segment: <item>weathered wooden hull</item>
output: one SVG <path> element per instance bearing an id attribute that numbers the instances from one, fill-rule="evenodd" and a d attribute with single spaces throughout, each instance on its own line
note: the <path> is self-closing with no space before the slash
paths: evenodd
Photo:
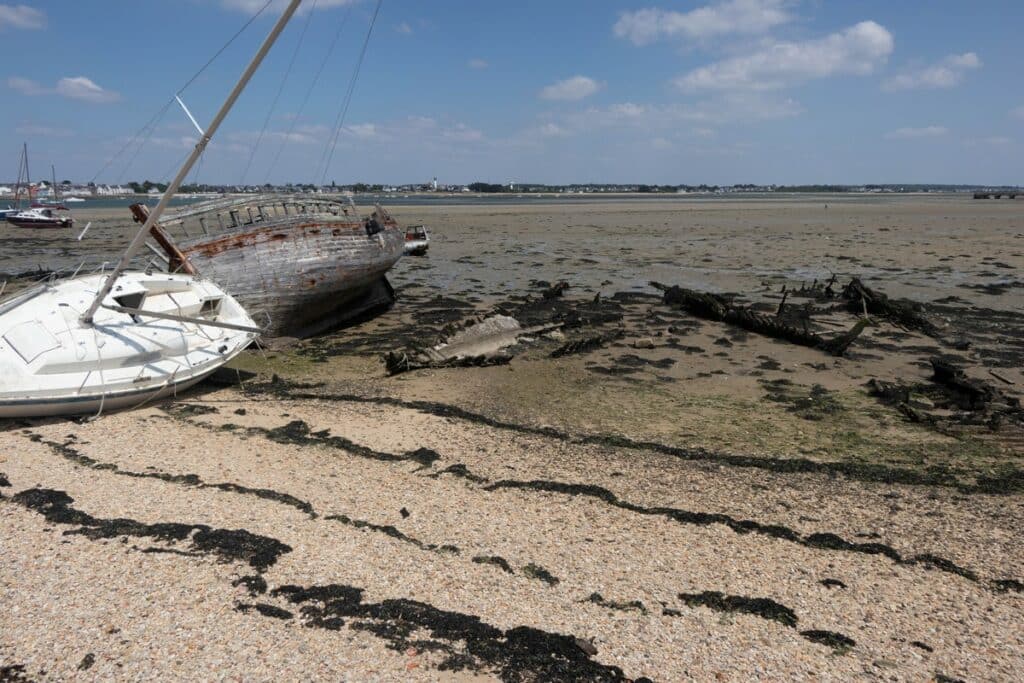
<path id="1" fill-rule="evenodd" d="M 364 223 L 347 218 L 317 215 L 292 218 L 267 224 L 256 224 L 217 235 L 179 241 L 180 249 L 201 274 L 217 282 L 241 303 L 260 325 L 267 325 L 266 332 L 269 336 L 305 337 L 319 333 L 336 326 L 350 314 L 351 310 L 403 255 L 404 232 L 391 220 L 380 223 L 380 232 L 369 235 Z"/>

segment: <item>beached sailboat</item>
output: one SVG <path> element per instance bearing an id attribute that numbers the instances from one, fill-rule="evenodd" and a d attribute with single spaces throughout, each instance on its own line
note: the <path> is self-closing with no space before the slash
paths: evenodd
<path id="1" fill-rule="evenodd" d="M 221 198 L 185 207 L 169 214 L 151 228 L 152 250 L 168 272 L 198 273 L 218 281 L 258 319 L 267 318 L 266 333 L 271 336 L 306 337 L 337 328 L 349 320 L 392 306 L 396 297 L 384 274 L 402 257 L 406 234 L 380 204 L 365 212 L 357 208 L 350 196 L 277 193 Z M 148 214 L 143 205 L 130 207 L 137 222 L 147 222 Z M 377 15 L 375 11 L 364 41 L 364 52 Z"/>
<path id="2" fill-rule="evenodd" d="M 53 283 L 44 283 L 0 302 L 0 417 L 22 417 L 87 413 L 135 405 L 179 390 L 199 382 L 241 352 L 260 332 L 247 312 L 216 284 L 191 275 L 127 272 L 128 264 L 143 245 L 147 234 L 201 154 L 259 65 L 302 0 L 291 1 L 184 164 L 111 273 L 73 278 Z"/>
<path id="3" fill-rule="evenodd" d="M 242 351 L 257 336 L 258 328 L 242 307 L 213 283 L 181 275 L 134 273 L 122 273 L 115 290 L 107 297 L 89 326 L 81 323 L 80 317 L 107 276 L 95 275 L 36 285 L 0 305 L 0 418 L 94 413 L 131 407 L 181 391 L 200 381 Z"/>
<path id="4" fill-rule="evenodd" d="M 61 205 L 40 205 L 16 212 L 7 216 L 7 221 L 18 228 L 58 228 L 73 227 L 73 218 L 55 213 L 66 208 Z"/>
<path id="5" fill-rule="evenodd" d="M 160 257 L 169 272 L 200 274 L 218 281 L 258 319 L 268 318 L 266 333 L 271 336 L 307 337 L 329 330 L 366 311 L 392 305 L 395 296 L 384 275 L 403 255 L 404 233 L 385 209 L 378 205 L 368 214 L 361 213 L 349 199 L 295 194 L 270 194 L 220 199 L 189 206 L 168 215 L 151 233 L 156 245 L 150 248 Z M 146 221 L 147 213 L 142 205 L 131 207 L 137 221 Z"/>

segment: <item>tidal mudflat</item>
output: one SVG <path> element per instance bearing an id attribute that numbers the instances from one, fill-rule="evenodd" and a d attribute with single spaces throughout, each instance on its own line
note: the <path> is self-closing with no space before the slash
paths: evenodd
<path id="1" fill-rule="evenodd" d="M 1024 666 L 1021 526 L 1024 521 L 1024 203 L 951 197 L 870 197 L 588 202 L 393 207 L 400 222 L 429 224 L 434 237 L 428 256 L 401 260 L 390 278 L 400 298 L 391 312 L 323 337 L 250 351 L 219 377 L 171 401 L 86 422 L 55 420 L 4 423 L 0 429 L 0 516 L 2 520 L 0 666 L 13 680 L 171 676 L 270 678 L 578 680 L 739 680 L 797 677 L 1012 680 Z M 84 239 L 1 228 L 0 272 L 95 266 L 122 247 L 132 224 L 116 212 L 84 210 L 78 220 L 95 222 Z M 545 330 L 522 338 L 496 363 L 388 373 L 380 356 L 425 345 L 496 313 Z M 715 294 L 746 316 L 717 316 L 651 284 Z M 770 332 L 776 326 L 830 341 L 866 322 L 841 355 Z M 872 296 L 868 301 L 849 287 L 855 277 Z"/>

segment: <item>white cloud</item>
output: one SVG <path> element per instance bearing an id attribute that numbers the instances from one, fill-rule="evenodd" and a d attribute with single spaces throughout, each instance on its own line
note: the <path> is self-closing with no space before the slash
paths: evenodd
<path id="1" fill-rule="evenodd" d="M 120 99 L 120 95 L 116 92 L 104 89 L 88 78 L 83 76 L 60 78 L 54 88 L 47 88 L 32 80 L 19 77 L 10 77 L 7 81 L 7 86 L 23 94 L 33 96 L 55 94 L 74 99 L 95 103 L 107 103 L 116 101 Z"/>
<path id="2" fill-rule="evenodd" d="M 969 138 L 964 141 L 964 144 L 969 147 L 973 147 L 981 145 L 994 147 L 1005 148 L 1014 145 L 1014 139 L 1004 136 L 987 136 L 989 137 Z"/>
<path id="3" fill-rule="evenodd" d="M 290 130 L 266 131 L 262 133 L 263 140 L 275 140 L 304 145 L 324 145 L 328 143 L 333 130 L 324 124 L 304 124 L 294 126 Z M 224 135 L 225 141 L 245 146 L 248 151 L 260 138 L 260 132 L 254 131 L 235 131 Z M 186 126 L 186 130 L 193 130 Z"/>
<path id="4" fill-rule="evenodd" d="M 90 79 L 83 76 L 61 78 L 54 89 L 56 93 L 65 97 L 96 103 L 108 103 L 121 99 L 118 93 L 102 88 Z"/>
<path id="5" fill-rule="evenodd" d="M 378 135 L 377 126 L 372 123 L 365 123 L 363 124 L 354 124 L 345 127 L 345 131 L 353 137 L 361 139 L 368 139 L 376 137 Z"/>
<path id="6" fill-rule="evenodd" d="M 537 133 L 545 137 L 561 137 L 569 134 L 569 132 L 564 128 L 555 123 L 549 122 L 544 124 L 537 129 Z"/>
<path id="7" fill-rule="evenodd" d="M 9 77 L 7 80 L 8 87 L 26 95 L 42 95 L 48 92 L 44 87 L 32 80 L 20 77 Z"/>
<path id="8" fill-rule="evenodd" d="M 696 136 L 711 137 L 716 133 L 712 126 L 734 122 L 781 119 L 795 116 L 802 111 L 800 105 L 791 99 L 767 97 L 760 93 L 730 93 L 726 95 L 694 103 L 661 105 L 626 102 L 603 107 L 589 107 L 583 110 L 559 114 L 542 126 L 539 132 L 543 135 L 580 135 L 611 128 L 630 129 L 639 132 L 662 132 L 664 137 L 676 134 L 680 129 L 691 128 Z"/>
<path id="9" fill-rule="evenodd" d="M 69 129 L 29 123 L 25 123 L 15 127 L 15 132 L 20 135 L 44 137 L 68 137 L 74 133 Z"/>
<path id="10" fill-rule="evenodd" d="M 569 101 L 577 101 L 594 94 L 604 87 L 604 84 L 585 76 L 578 75 L 555 83 L 542 89 L 539 96 L 543 99 Z"/>
<path id="11" fill-rule="evenodd" d="M 1020 105 L 1022 106 L 1017 107 L 1010 112 L 1010 116 L 1016 118 L 1024 120 L 1024 105 Z"/>
<path id="12" fill-rule="evenodd" d="M 894 42 L 892 35 L 882 26 L 873 21 L 865 21 L 820 39 L 798 42 L 776 42 L 747 55 L 723 60 L 694 70 L 674 80 L 676 86 L 684 90 L 733 90 L 744 89 L 757 90 L 776 89 L 800 82 L 842 74 L 866 75 L 885 62 L 893 50 Z"/>
<path id="13" fill-rule="evenodd" d="M 477 69 L 484 69 L 488 68 L 489 64 L 488 62 L 482 59 L 478 58 L 474 58 L 469 60 L 468 65 L 470 68 Z"/>
<path id="14" fill-rule="evenodd" d="M 399 33 L 406 35 L 410 35 L 413 33 L 413 29 L 411 25 L 406 22 L 402 22 L 395 27 L 395 30 Z"/>
<path id="15" fill-rule="evenodd" d="M 0 4 L 0 31 L 7 28 L 22 29 L 43 29 L 46 25 L 46 15 L 41 11 L 26 5 L 8 5 Z"/>
<path id="16" fill-rule="evenodd" d="M 949 133 L 948 129 L 942 126 L 934 125 L 922 127 L 910 127 L 900 128 L 890 132 L 885 137 L 889 139 L 909 139 L 932 138 L 945 136 Z"/>
<path id="17" fill-rule="evenodd" d="M 673 148 L 673 143 L 669 140 L 663 137 L 658 137 L 651 140 L 650 144 L 652 148 L 659 151 L 663 151 L 668 150 Z"/>
<path id="18" fill-rule="evenodd" d="M 764 33 L 774 27 L 791 21 L 793 17 L 785 9 L 791 3 L 787 0 L 726 0 L 715 4 L 701 7 L 685 13 L 651 8 L 621 14 L 613 29 L 616 36 L 628 39 L 637 45 L 646 45 L 663 37 L 699 40 L 733 34 L 743 34 L 747 35 Z"/>
<path id="19" fill-rule="evenodd" d="M 483 132 L 472 128 L 463 123 L 458 123 L 453 126 L 441 131 L 441 139 L 459 142 L 475 142 L 483 140 Z"/>
<path id="20" fill-rule="evenodd" d="M 440 123 L 431 117 L 409 116 L 402 119 L 384 122 L 368 122 L 348 125 L 343 128 L 344 140 L 356 145 L 362 144 L 389 145 L 397 147 L 412 146 L 423 146 L 450 150 L 456 146 L 460 147 L 475 144 L 488 142 L 483 132 L 462 122 L 448 123 Z M 322 126 L 298 126 L 292 136 L 302 134 L 302 139 L 293 139 L 293 141 L 308 143 L 318 142 L 322 145 L 329 137 L 330 128 Z M 281 137 L 281 133 L 266 133 L 267 137 Z"/>
<path id="21" fill-rule="evenodd" d="M 930 89 L 954 87 L 963 81 L 967 71 L 982 67 L 982 62 L 975 52 L 968 52 L 960 55 L 949 55 L 939 62 L 919 69 L 909 70 L 888 79 L 883 84 L 883 89 L 890 91 L 913 89 Z"/>

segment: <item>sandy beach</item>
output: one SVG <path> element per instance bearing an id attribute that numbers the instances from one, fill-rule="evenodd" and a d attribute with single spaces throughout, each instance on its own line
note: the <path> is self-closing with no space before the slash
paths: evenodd
<path id="1" fill-rule="evenodd" d="M 402 259 L 389 276 L 399 300 L 388 313 L 323 337 L 249 350 L 215 378 L 172 400 L 88 421 L 52 419 L 0 423 L 0 679 L 435 680 L 1016 680 L 1024 666 L 1024 554 L 1019 539 L 1024 513 L 1024 202 L 948 195 L 791 197 L 741 200 L 560 201 L 390 207 L 401 224 L 427 223 L 434 237 L 427 257 Z M 0 226 L 0 272 L 92 268 L 115 257 L 133 231 L 127 213 L 76 208 L 77 226 L 93 225 L 80 243 L 75 230 L 38 234 Z M 419 369 L 388 376 L 380 355 L 415 348 L 496 312 L 545 329 L 521 338 L 501 365 Z M 866 318 L 868 323 L 842 356 L 702 317 L 672 303 L 652 282 L 715 294 L 829 340 Z M 922 326 L 851 305 L 841 291 L 854 278 L 903 305 Z M 934 359 L 961 369 L 959 390 L 939 380 Z M 966 407 L 965 384 L 982 396 Z"/>

